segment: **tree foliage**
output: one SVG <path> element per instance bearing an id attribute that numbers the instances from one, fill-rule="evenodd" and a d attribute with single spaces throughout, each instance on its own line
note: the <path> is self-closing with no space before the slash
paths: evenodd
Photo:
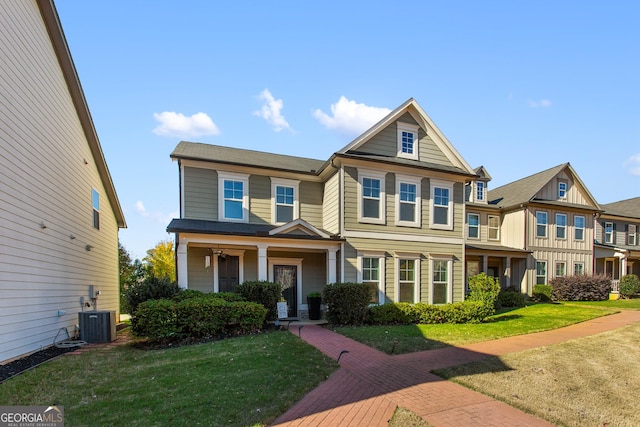
<path id="1" fill-rule="evenodd" d="M 176 281 L 175 255 L 173 242 L 169 240 L 159 242 L 154 248 L 147 250 L 147 255 L 143 260 L 147 265 L 149 274 L 159 279 L 166 278 L 171 282 Z"/>

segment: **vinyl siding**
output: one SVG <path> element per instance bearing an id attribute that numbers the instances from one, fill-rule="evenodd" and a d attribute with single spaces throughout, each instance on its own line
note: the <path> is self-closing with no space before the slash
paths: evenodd
<path id="1" fill-rule="evenodd" d="M 182 217 L 191 219 L 214 220 L 218 220 L 218 201 L 217 196 L 218 178 L 216 170 L 202 168 L 190 167 L 183 167 L 183 173 L 184 201 L 185 211 Z"/>
<path id="2" fill-rule="evenodd" d="M 585 213 L 570 212 L 561 210 L 551 209 L 544 207 L 531 207 L 529 210 L 529 216 L 528 220 L 530 225 L 528 231 L 528 239 L 530 247 L 542 247 L 552 249 L 586 251 L 591 251 L 594 234 L 594 228 L 593 217 L 589 212 Z M 536 237 L 536 211 L 547 212 L 547 238 Z M 566 239 L 561 239 L 556 238 L 556 213 L 567 215 Z M 583 216 L 585 219 L 584 240 L 580 241 L 575 240 L 574 216 Z"/>
<path id="3" fill-rule="evenodd" d="M 205 266 L 205 256 L 210 255 L 208 248 L 200 247 L 190 247 L 187 253 L 188 271 L 188 277 L 189 289 L 192 289 L 207 293 L 214 291 L 213 266 L 213 260 L 211 261 L 212 265 L 207 268 Z"/>
<path id="4" fill-rule="evenodd" d="M 521 249 L 526 249 L 525 234 L 525 211 L 519 210 L 503 214 L 501 218 L 501 243 L 505 246 Z M 531 221 L 530 217 L 527 221 Z"/>
<path id="5" fill-rule="evenodd" d="M 300 196 L 300 217 L 316 227 L 321 228 L 323 227 L 323 184 L 313 182 L 301 181 L 299 186 Z"/>
<path id="6" fill-rule="evenodd" d="M 591 205 L 587 198 L 583 193 L 581 187 L 577 185 L 567 173 L 566 170 L 558 175 L 555 179 L 553 179 L 548 183 L 537 193 L 536 197 L 545 200 L 565 200 L 567 203 L 591 206 Z M 567 193 L 565 199 L 560 199 L 558 192 L 558 185 L 561 181 L 567 183 Z"/>
<path id="7" fill-rule="evenodd" d="M 339 231 L 339 209 L 340 203 L 339 182 L 340 174 L 337 173 L 330 177 L 325 184 L 323 198 L 323 228 L 330 233 L 337 234 Z"/>
<path id="8" fill-rule="evenodd" d="M 0 215 L 0 355 L 1 361 L 51 345 L 60 328 L 66 327 L 72 335 L 81 308 L 80 297 L 89 298 L 89 284 L 102 292 L 98 300 L 98 309 L 119 311 L 118 275 L 118 226 L 82 128 L 37 5 L 31 1 L 6 0 L 0 3 L 0 94 Z M 100 193 L 100 230 L 94 230 L 91 193 L 93 187 Z M 58 317 L 58 309 L 67 313 Z"/>
<path id="9" fill-rule="evenodd" d="M 272 223 L 272 217 L 271 212 L 272 208 L 271 193 L 271 181 L 268 176 L 254 175 L 250 175 L 249 180 L 249 202 L 250 206 L 249 223 L 264 223 L 268 224 Z"/>

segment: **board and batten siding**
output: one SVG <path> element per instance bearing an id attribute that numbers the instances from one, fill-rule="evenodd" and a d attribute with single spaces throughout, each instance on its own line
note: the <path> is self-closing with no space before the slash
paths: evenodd
<path id="1" fill-rule="evenodd" d="M 184 166 L 183 170 L 184 208 L 183 217 L 189 219 L 218 220 L 218 201 L 217 196 L 218 178 L 217 171 L 210 169 Z"/>
<path id="2" fill-rule="evenodd" d="M 58 332 L 64 327 L 73 335 L 79 312 L 83 309 L 80 298 L 89 299 L 89 285 L 102 292 L 98 299 L 98 309 L 119 311 L 118 224 L 105 190 L 37 4 L 33 1 L 5 0 L 0 3 L 0 146 L 0 351 L 0 362 L 51 345 Z M 93 228 L 92 187 L 100 194 L 100 230 Z"/>
<path id="3" fill-rule="evenodd" d="M 579 205 L 592 206 L 585 195 L 581 190 L 581 189 L 566 172 L 566 170 L 559 173 L 557 177 L 546 184 L 536 195 L 537 198 L 547 200 L 564 200 L 568 203 Z M 567 185 L 567 193 L 565 199 L 560 199 L 558 191 L 559 182 L 565 182 Z"/>
<path id="4" fill-rule="evenodd" d="M 322 204 L 323 216 L 323 229 L 331 233 L 335 234 L 339 233 L 340 207 L 340 173 L 336 173 L 328 179 L 324 185 L 324 191 Z"/>

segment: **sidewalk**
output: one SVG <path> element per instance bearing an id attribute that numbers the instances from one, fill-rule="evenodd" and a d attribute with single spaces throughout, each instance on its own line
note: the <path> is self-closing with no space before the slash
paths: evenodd
<path id="1" fill-rule="evenodd" d="M 459 365 L 484 358 L 562 342 L 614 329 L 640 321 L 640 311 L 624 311 L 618 313 L 555 330 L 506 338 L 457 347 L 393 356 L 386 354 L 316 325 L 291 325 L 290 331 L 329 356 L 339 361 L 341 368 L 274 422 L 274 426 L 386 426 L 398 405 L 414 412 L 434 426 L 551 426 L 547 422 L 483 395 L 442 379 L 430 373 L 434 369 Z"/>

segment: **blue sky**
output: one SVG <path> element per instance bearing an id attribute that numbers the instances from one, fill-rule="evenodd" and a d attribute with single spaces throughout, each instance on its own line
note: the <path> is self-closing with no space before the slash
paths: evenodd
<path id="1" fill-rule="evenodd" d="M 178 167 L 168 156 L 181 139 L 327 160 L 360 132 L 411 97 L 415 98 L 471 166 L 486 167 L 493 178 L 490 189 L 569 161 L 600 204 L 640 196 L 640 6 L 635 1 L 516 1 L 414 1 L 230 2 L 208 1 L 138 1 L 80 2 L 76 0 L 56 0 L 56 5 L 128 225 L 120 234 L 120 240 L 136 259 L 158 242 L 170 238 L 165 227 L 179 212 Z"/>

